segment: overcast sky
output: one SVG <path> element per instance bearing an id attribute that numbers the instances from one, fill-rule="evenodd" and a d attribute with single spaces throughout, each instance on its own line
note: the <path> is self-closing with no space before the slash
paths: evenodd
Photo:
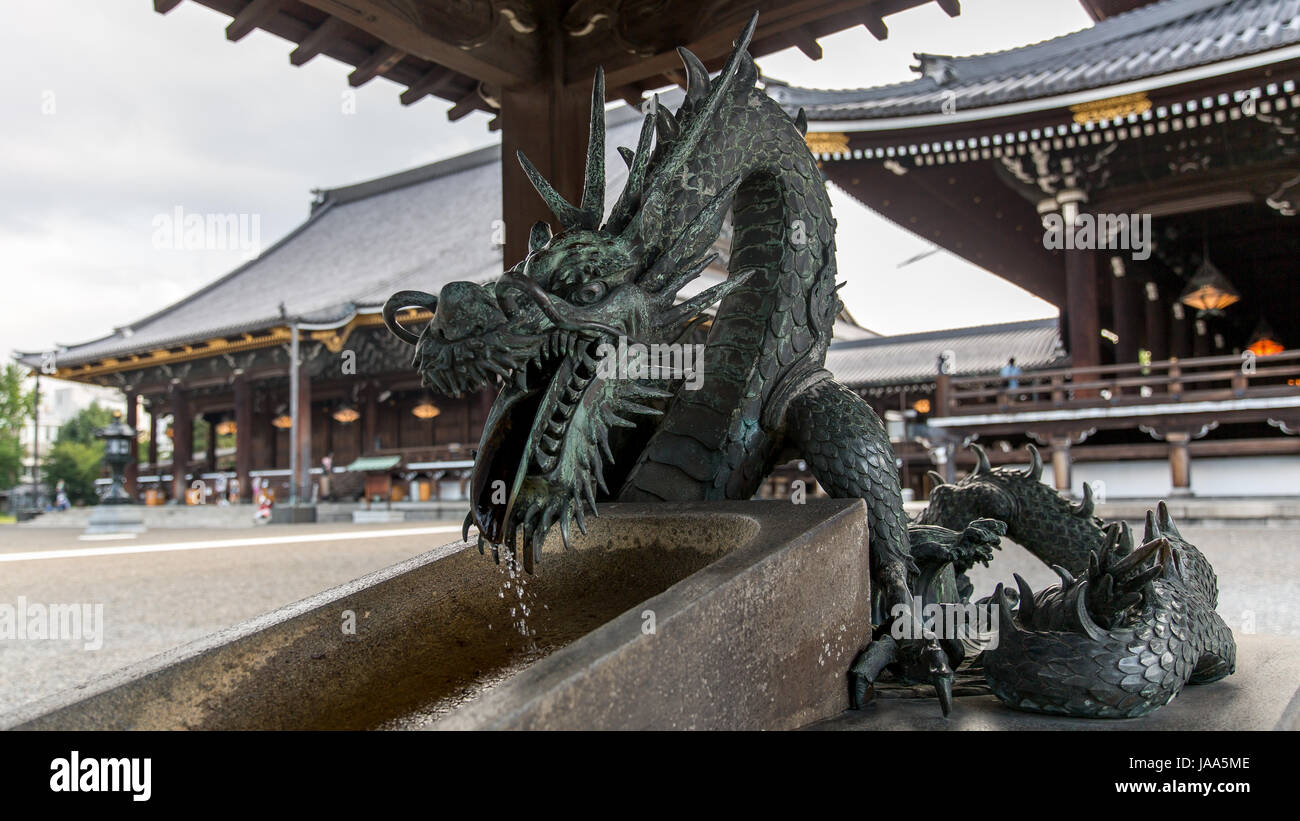
<path id="1" fill-rule="evenodd" d="M 449 124 L 446 102 L 431 97 L 406 108 L 397 103 L 401 88 L 380 77 L 357 91 L 354 114 L 342 113 L 348 67 L 322 56 L 297 69 L 288 64 L 289 43 L 259 30 L 234 44 L 223 37 L 229 18 L 189 1 L 164 17 L 147 0 L 6 0 L 6 23 L 0 34 L 0 292 L 0 354 L 88 341 L 164 307 L 240 264 L 239 251 L 156 249 L 154 219 L 181 206 L 188 213 L 258 214 L 263 248 L 306 219 L 313 188 L 329 188 L 395 172 L 494 143 L 482 112 Z M 860 323 L 882 333 L 898 333 L 1055 315 L 1053 307 L 944 251 L 899 271 L 897 264 L 930 247 L 833 189 L 844 301 Z M 1076 0 L 963 0 L 961 17 L 949 18 L 932 3 L 887 19 L 891 37 L 880 43 L 861 27 L 822 39 L 825 58 L 815 62 L 793 49 L 759 60 L 765 75 L 798 85 L 827 88 L 862 87 L 912 79 L 913 51 L 966 55 L 1017 46 L 1076 30 L 1090 23 Z"/>

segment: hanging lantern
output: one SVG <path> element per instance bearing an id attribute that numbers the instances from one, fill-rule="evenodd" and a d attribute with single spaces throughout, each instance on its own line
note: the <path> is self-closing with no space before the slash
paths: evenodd
<path id="1" fill-rule="evenodd" d="M 333 419 L 341 424 L 350 424 L 356 421 L 360 417 L 360 413 L 349 403 L 346 402 L 339 405 L 332 415 Z"/>
<path id="2" fill-rule="evenodd" d="M 287 414 L 281 413 L 272 420 L 272 425 L 278 429 L 286 430 L 292 427 L 293 422 L 292 417 Z"/>
<path id="3" fill-rule="evenodd" d="M 439 415 L 441 411 L 428 397 L 424 397 L 412 410 L 413 415 L 422 420 L 429 420 Z"/>
<path id="4" fill-rule="evenodd" d="M 1232 284 L 1206 256 L 1179 298 L 1181 302 L 1206 314 L 1219 314 L 1226 308 L 1240 300 L 1240 294 Z"/>
<path id="5" fill-rule="evenodd" d="M 221 436 L 234 435 L 237 431 L 237 424 L 232 420 L 224 420 L 216 425 L 216 433 Z"/>
<path id="6" fill-rule="evenodd" d="M 1265 319 L 1261 318 L 1255 329 L 1247 349 L 1258 356 L 1269 356 L 1283 352 L 1285 348 L 1276 338 L 1272 328 Z"/>

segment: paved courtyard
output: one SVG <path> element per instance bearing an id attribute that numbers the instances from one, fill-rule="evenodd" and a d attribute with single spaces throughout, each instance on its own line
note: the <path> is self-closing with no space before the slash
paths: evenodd
<path id="1" fill-rule="evenodd" d="M 332 524 L 264 527 L 253 530 L 156 530 L 134 539 L 89 541 L 80 539 L 80 531 L 0 526 L 0 604 L 15 605 L 20 595 L 29 602 L 104 604 L 103 648 L 88 652 L 79 641 L 0 640 L 0 715 L 32 700 L 79 685 L 90 679 L 457 539 L 461 526 L 454 522 L 361 526 Z M 1220 579 L 1220 612 L 1236 632 L 1300 637 L 1300 527 L 1237 526 L 1225 527 L 1184 527 L 1182 532 L 1212 560 Z M 1056 576 L 1020 547 L 1009 543 L 991 567 L 974 573 L 978 596 L 990 593 L 998 581 L 1010 581 L 1012 572 L 1021 572 L 1036 588 L 1056 582 Z"/>

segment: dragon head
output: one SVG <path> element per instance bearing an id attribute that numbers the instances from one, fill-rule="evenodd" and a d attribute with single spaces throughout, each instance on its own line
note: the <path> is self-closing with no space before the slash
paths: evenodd
<path id="1" fill-rule="evenodd" d="M 543 221 L 531 227 L 528 255 L 491 285 L 451 282 L 436 296 L 414 290 L 395 293 L 384 306 L 384 320 L 392 332 L 415 347 L 414 364 L 426 386 L 451 395 L 502 385 L 484 426 L 471 483 L 471 509 L 464 528 L 474 523 L 487 543 L 522 549 L 524 569 L 531 570 L 547 531 L 557 522 L 567 546 L 572 521 L 585 533 L 585 509 L 595 514 L 598 496 L 609 497 L 630 465 L 614 467 L 614 457 L 630 439 L 647 438 L 685 374 L 677 372 L 630 379 L 626 370 L 610 367 L 607 357 L 632 345 L 680 343 L 710 307 L 744 283 L 749 272 L 733 274 L 721 283 L 679 302 L 678 293 L 717 257 L 710 251 L 741 180 L 701 193 L 680 231 L 665 215 L 670 188 L 680 180 L 686 159 L 736 78 L 754 23 L 752 19 L 721 76 L 712 83 L 699 59 L 681 49 L 691 86 L 680 113 L 684 126 L 652 100 L 635 151 L 620 150 L 629 167 L 628 182 L 605 222 L 604 75 L 597 70 L 593 89 L 586 173 L 580 205 L 573 206 L 519 153 L 523 169 L 562 227 L 557 234 Z M 417 335 L 399 324 L 396 312 L 412 306 L 433 310 L 433 318 Z"/>

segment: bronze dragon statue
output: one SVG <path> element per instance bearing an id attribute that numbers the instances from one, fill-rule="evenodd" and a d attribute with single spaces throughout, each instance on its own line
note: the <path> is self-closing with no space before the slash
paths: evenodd
<path id="1" fill-rule="evenodd" d="M 565 545 L 603 500 L 662 502 L 751 498 L 775 465 L 801 457 L 829 496 L 864 499 L 869 520 L 870 566 L 878 637 L 902 620 L 916 625 L 912 590 L 944 568 L 948 597 L 958 595 L 952 580 L 975 561 L 986 561 L 1004 528 L 997 514 L 949 504 L 952 514 L 912 527 L 904 514 L 895 458 L 884 425 L 866 401 L 834 380 L 823 364 L 841 302 L 836 293 L 835 225 L 823 177 L 805 143 L 806 117 L 790 117 L 758 87 L 759 72 L 746 50 L 758 16 L 744 30 L 723 70 L 712 79 L 696 55 L 679 48 L 687 79 L 684 101 L 675 113 L 652 99 L 635 148 L 618 151 L 628 166 L 626 187 L 606 211 L 604 81 L 599 70 L 594 80 L 585 184 L 577 206 L 562 198 L 521 153 L 518 161 L 561 226 L 558 234 L 541 222 L 532 227 L 527 257 L 490 285 L 450 282 L 437 296 L 412 290 L 393 294 L 383 309 L 388 328 L 415 348 L 414 365 L 430 388 L 455 396 L 501 383 L 477 449 L 465 533 L 473 524 L 497 558 L 502 546 L 532 573 L 548 531 L 558 526 Z M 905 676 L 936 684 L 946 714 L 961 647 L 923 635 L 873 657 Z M 620 378 L 604 365 L 615 349 L 679 345 L 708 324 L 707 338 L 695 370 L 650 368 L 639 378 Z M 688 298 L 679 295 L 716 257 L 711 251 L 729 212 L 734 230 L 727 279 Z M 396 313 L 409 306 L 432 309 L 434 318 L 417 334 L 399 324 Z M 1113 593 L 1124 604 L 1136 580 L 1126 571 Z M 1039 614 L 1053 613 L 1055 599 L 1045 593 Z"/>

